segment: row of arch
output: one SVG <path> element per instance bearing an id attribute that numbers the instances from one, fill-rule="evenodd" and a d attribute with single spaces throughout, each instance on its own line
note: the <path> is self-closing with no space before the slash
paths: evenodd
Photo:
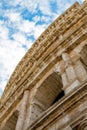
<path id="1" fill-rule="evenodd" d="M 37 116 L 38 118 L 40 114 L 51 106 L 55 103 L 59 101 L 65 94 L 64 90 L 63 89 L 63 84 L 61 76 L 58 72 L 54 72 L 48 76 L 40 86 L 33 99 L 33 103 L 31 112 L 31 116 L 30 119 L 31 123 L 37 119 Z M 18 119 L 19 112 L 17 111 L 16 110 L 6 123 L 3 129 L 1 130 L 15 130 L 17 121 Z M 86 49 L 87 51 L 87 45 L 85 45 L 82 50 L 80 54 L 81 54 L 81 62 L 82 62 L 84 67 L 85 67 L 86 70 L 87 68 L 87 59 L 86 61 L 87 54 Z"/>

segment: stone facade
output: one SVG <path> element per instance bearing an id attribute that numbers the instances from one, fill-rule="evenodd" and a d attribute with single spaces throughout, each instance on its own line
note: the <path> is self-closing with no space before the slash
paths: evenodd
<path id="1" fill-rule="evenodd" d="M 87 1 L 83 1 L 85 2 L 81 5 L 77 2 L 73 5 L 54 21 L 41 35 L 35 42 L 19 63 L 16 68 L 8 82 L 0 101 L 0 130 L 87 130 Z"/>

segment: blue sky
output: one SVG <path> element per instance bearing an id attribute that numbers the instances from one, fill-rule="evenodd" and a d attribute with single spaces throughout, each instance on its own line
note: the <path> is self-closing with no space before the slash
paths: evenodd
<path id="1" fill-rule="evenodd" d="M 0 0 L 0 95 L 1 95 L 5 87 L 8 80 L 15 68 L 15 67 L 26 52 L 29 49 L 33 43 L 39 36 L 48 26 L 51 23 L 62 13 L 73 4 L 76 0 Z M 80 4 L 81 4 L 83 0 L 77 0 Z"/>

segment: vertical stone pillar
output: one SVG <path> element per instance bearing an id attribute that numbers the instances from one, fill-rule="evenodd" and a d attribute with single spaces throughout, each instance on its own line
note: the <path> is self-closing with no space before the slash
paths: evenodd
<path id="1" fill-rule="evenodd" d="M 16 129 L 14 130 L 24 130 L 23 125 L 24 127 L 24 123 L 26 111 L 27 103 L 29 95 L 29 91 L 27 89 L 24 93 L 23 98 L 21 104 L 20 110 L 17 123 L 16 125 Z"/>
<path id="2" fill-rule="evenodd" d="M 32 119 L 30 119 L 34 117 L 32 117 L 32 113 L 33 103 L 34 97 L 37 91 L 37 87 L 33 88 L 31 89 L 33 90 L 31 90 L 29 95 L 27 108 L 26 112 L 25 119 L 24 129 L 22 130 L 26 130 L 27 128 L 28 126 L 29 128 L 30 123 L 31 125 Z"/>
<path id="3" fill-rule="evenodd" d="M 62 61 L 59 66 L 59 69 L 58 70 L 61 76 L 63 85 L 63 90 L 65 90 L 65 89 L 68 85 L 69 82 L 66 74 L 65 69 L 64 62 Z"/>
<path id="4" fill-rule="evenodd" d="M 81 82 L 85 81 L 87 78 L 87 73 L 86 68 L 85 70 L 83 63 L 79 60 L 81 59 L 77 59 L 77 61 L 75 61 L 75 69 L 78 77 Z"/>
<path id="5" fill-rule="evenodd" d="M 69 80 L 69 82 L 73 82 L 76 78 L 75 70 L 74 69 L 72 65 L 72 62 L 69 55 L 70 54 L 64 53 L 63 52 L 62 57 L 65 63 L 65 67 L 67 76 Z"/>
<path id="6" fill-rule="evenodd" d="M 72 59 L 74 66 L 76 74 L 80 82 L 82 82 L 86 80 L 87 78 L 87 69 L 85 64 L 81 58 L 81 57 L 77 52 L 73 51 L 73 58 Z M 82 51 L 84 53 L 82 55 L 85 53 Z M 85 58 L 86 58 L 86 57 L 85 56 Z"/>
<path id="7" fill-rule="evenodd" d="M 65 64 L 65 73 L 68 80 L 68 84 L 65 89 L 65 92 L 66 94 L 70 92 L 76 87 L 80 84 L 80 83 L 77 77 L 74 66 L 73 65 L 72 61 L 69 55 L 70 54 L 64 53 L 62 55 L 63 60 Z"/>

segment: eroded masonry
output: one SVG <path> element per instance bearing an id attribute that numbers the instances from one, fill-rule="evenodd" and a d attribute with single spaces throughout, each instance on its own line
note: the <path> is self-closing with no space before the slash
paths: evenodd
<path id="1" fill-rule="evenodd" d="M 0 130 L 87 130 L 87 0 L 81 5 L 77 2 L 73 5 L 54 21 L 42 34 L 35 42 L 19 63 L 16 68 L 11 77 L 5 89 L 0 101 Z"/>

